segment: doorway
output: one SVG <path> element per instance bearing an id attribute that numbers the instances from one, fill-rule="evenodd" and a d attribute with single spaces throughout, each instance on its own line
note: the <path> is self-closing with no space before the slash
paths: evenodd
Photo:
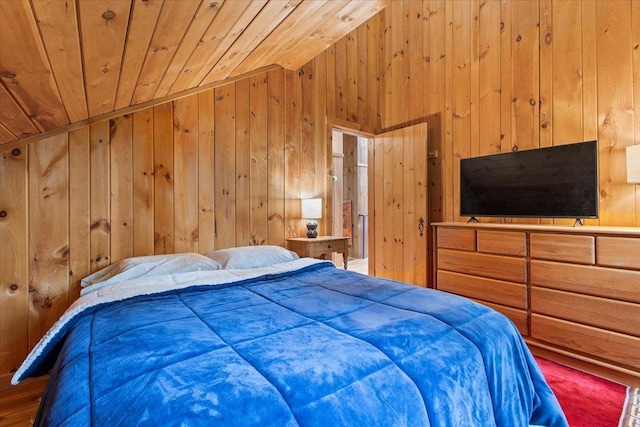
<path id="1" fill-rule="evenodd" d="M 424 286 L 428 286 L 429 266 L 428 254 L 429 232 L 428 209 L 427 129 L 426 122 L 367 137 L 338 130 L 332 130 L 333 166 L 333 233 L 350 237 L 349 253 L 351 258 L 367 260 L 369 274 Z"/>
<path id="2" fill-rule="evenodd" d="M 332 234 L 349 237 L 349 270 L 357 271 L 366 274 L 368 273 L 368 244 L 367 240 L 368 212 L 368 150 L 371 140 L 366 136 L 334 129 L 332 133 L 333 171 L 333 215 Z"/>

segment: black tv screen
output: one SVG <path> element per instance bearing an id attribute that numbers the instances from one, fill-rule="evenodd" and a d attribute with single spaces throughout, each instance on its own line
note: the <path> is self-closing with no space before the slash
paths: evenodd
<path id="1" fill-rule="evenodd" d="M 597 140 L 551 147 L 462 159 L 460 166 L 460 216 L 537 217 L 566 218 L 598 218 L 598 151 Z"/>

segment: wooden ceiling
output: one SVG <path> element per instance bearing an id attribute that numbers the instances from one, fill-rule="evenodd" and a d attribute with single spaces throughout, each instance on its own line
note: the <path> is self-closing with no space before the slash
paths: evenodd
<path id="1" fill-rule="evenodd" d="M 107 118 L 115 112 L 159 103 L 274 64 L 290 69 L 297 69 L 384 8 L 390 0 L 0 0 L 0 144 L 33 139 L 37 135 L 96 119 Z"/>

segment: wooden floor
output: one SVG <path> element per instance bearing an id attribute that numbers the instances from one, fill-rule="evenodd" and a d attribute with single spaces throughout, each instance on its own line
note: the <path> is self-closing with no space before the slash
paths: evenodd
<path id="1" fill-rule="evenodd" d="M 28 380 L 16 386 L 8 386 L 0 389 L 0 427 L 17 426 L 15 427 L 27 426 L 31 426 L 37 410 L 41 396 L 42 396 L 48 376 L 32 380 Z"/>

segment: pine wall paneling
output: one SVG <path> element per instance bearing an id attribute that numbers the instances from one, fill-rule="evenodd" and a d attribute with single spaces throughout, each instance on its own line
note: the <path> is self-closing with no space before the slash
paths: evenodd
<path id="1" fill-rule="evenodd" d="M 250 170 L 255 167 L 251 160 L 251 136 L 256 137 L 257 134 L 251 132 L 251 116 L 255 112 L 251 110 L 251 102 L 252 98 L 251 95 L 246 97 L 236 99 L 235 151 L 236 155 L 235 163 L 237 180 L 236 185 L 236 214 L 235 219 L 236 227 L 236 234 L 235 238 L 238 245 L 248 245 L 251 241 L 251 230 L 252 207 L 251 186 L 256 179 Z M 253 79 L 244 79 L 236 83 L 236 89 L 241 93 L 250 93 Z M 256 192 L 257 188 L 253 190 Z"/>
<path id="2" fill-rule="evenodd" d="M 132 166 L 133 170 L 133 225 L 133 244 L 134 256 L 153 255 L 155 246 L 154 231 L 154 203 L 155 198 L 154 185 L 154 109 L 150 108 L 142 111 L 133 113 L 133 154 Z M 207 159 L 204 148 L 211 143 L 202 136 L 200 145 L 203 153 L 200 157 L 200 161 Z M 199 228 L 204 228 L 202 220 Z M 199 111 L 206 111 L 203 106 Z"/>
<path id="3" fill-rule="evenodd" d="M 325 196 L 329 179 L 326 130 L 326 60 L 308 63 L 304 74 L 281 69 L 266 72 L 177 100 L 44 139 L 24 147 L 2 152 L 0 171 L 0 281 L 0 386 L 6 389 L 11 375 L 28 351 L 79 294 L 81 278 L 117 260 L 132 256 L 181 252 L 203 252 L 231 246 L 255 244 L 284 244 L 285 237 L 296 237 L 305 231 L 299 215 L 299 198 Z M 326 209 L 321 229 L 331 222 L 331 214 Z"/>
<path id="4" fill-rule="evenodd" d="M 633 2 L 625 1 L 613 1 L 609 2 L 596 2 L 596 44 L 597 66 L 596 70 L 598 78 L 597 95 L 598 135 L 599 141 L 601 196 L 600 202 L 601 222 L 619 225 L 635 225 L 635 206 L 631 202 L 635 194 L 635 187 L 625 183 L 624 167 L 616 167 L 625 163 L 624 146 L 629 145 L 634 141 L 634 120 L 640 120 L 640 106 L 635 106 L 636 117 L 634 118 L 633 94 L 632 25 L 640 25 L 631 21 L 631 6 Z"/>
<path id="5" fill-rule="evenodd" d="M 285 186 L 284 192 L 285 202 L 284 208 L 285 212 L 285 236 L 303 235 L 297 232 L 301 228 L 300 211 L 300 203 L 294 203 L 302 198 L 301 189 L 301 167 L 303 154 L 301 148 L 300 132 L 301 120 L 301 113 L 299 100 L 301 96 L 301 86 L 299 76 L 290 71 L 285 71 L 284 76 L 284 104 L 285 112 L 284 147 L 284 164 Z"/>
<path id="6" fill-rule="evenodd" d="M 29 234 L 29 289 L 31 305 L 29 309 L 29 343 L 32 347 L 54 321 L 59 318 L 68 305 L 68 292 L 69 216 L 69 206 L 67 134 L 60 134 L 30 148 L 28 168 L 29 192 L 28 214 Z"/>
<path id="7" fill-rule="evenodd" d="M 198 194 L 199 162 L 198 157 L 199 151 L 198 110 L 198 100 L 196 95 L 174 101 L 174 117 L 173 121 L 174 141 L 174 183 L 175 187 L 174 196 L 174 252 L 198 252 L 199 231 L 198 226 Z"/>
<path id="8" fill-rule="evenodd" d="M 153 201 L 154 223 L 154 254 L 174 253 L 173 226 L 173 204 L 174 192 L 173 183 L 174 177 L 173 138 L 173 103 L 165 103 L 153 108 L 153 152 L 154 166 L 153 170 L 154 194 Z"/>
<path id="9" fill-rule="evenodd" d="M 640 144 L 640 25 L 637 24 L 640 20 L 640 4 L 637 2 L 632 2 L 632 9 L 631 22 L 635 24 L 632 24 L 633 38 L 632 42 L 633 48 L 633 76 L 634 98 L 634 121 L 635 145 Z M 635 192 L 635 197 L 631 200 L 635 199 L 635 224 L 640 226 L 640 186 L 636 185 Z"/>
<path id="10" fill-rule="evenodd" d="M 81 279 L 91 273 L 91 235 L 90 204 L 86 201 L 90 200 L 90 127 L 85 127 L 69 133 L 69 145 L 68 149 L 69 155 L 69 177 L 69 219 L 69 274 L 70 280 L 68 293 L 70 304 L 74 298 L 73 295 L 79 295 Z"/>
<path id="11" fill-rule="evenodd" d="M 268 131 L 267 142 L 268 185 L 267 200 L 267 227 L 266 244 L 281 245 L 283 236 L 285 236 L 285 187 L 285 148 L 284 137 L 286 124 L 285 119 L 284 73 L 280 70 L 268 72 L 267 104 L 268 112 L 267 127 Z"/>
<path id="12" fill-rule="evenodd" d="M 110 256 L 114 259 L 123 259 L 133 256 L 133 197 L 132 174 L 132 115 L 126 115 L 113 120 L 113 132 L 110 139 L 110 149 L 111 153 L 110 164 L 111 190 L 110 199 L 111 213 L 110 230 L 112 242 L 110 249 Z"/>
<path id="13" fill-rule="evenodd" d="M 640 197 L 637 185 L 627 184 L 625 178 L 624 151 L 626 146 L 639 143 L 640 101 L 640 22 L 637 2 L 630 0 L 595 1 L 589 0 L 535 0 L 509 1 L 477 0 L 461 1 L 423 0 L 422 37 L 418 37 L 412 26 L 417 7 L 412 1 L 394 1 L 375 18 L 382 27 L 380 39 L 380 73 L 382 93 L 379 104 L 382 128 L 386 129 L 442 114 L 438 138 L 430 138 L 429 151 L 438 154 L 431 169 L 431 220 L 460 221 L 458 193 L 459 159 L 472 156 L 549 146 L 594 139 L 599 139 L 600 195 L 600 219 L 587 220 L 587 225 L 640 226 Z M 422 78 L 400 64 L 403 52 L 412 56 L 419 52 L 424 61 Z M 506 219 L 515 223 L 546 223 L 569 225 L 570 220 Z M 406 107 L 416 98 L 423 101 L 423 112 Z M 487 222 L 501 222 L 501 218 L 482 218 Z M 412 37 L 406 37 L 405 19 Z"/>
<path id="14" fill-rule="evenodd" d="M 4 151 L 0 157 L 0 232 L 0 283 L 1 287 L 0 300 L 0 372 L 5 375 L 20 364 L 29 348 L 29 259 L 28 190 L 28 148 Z"/>

